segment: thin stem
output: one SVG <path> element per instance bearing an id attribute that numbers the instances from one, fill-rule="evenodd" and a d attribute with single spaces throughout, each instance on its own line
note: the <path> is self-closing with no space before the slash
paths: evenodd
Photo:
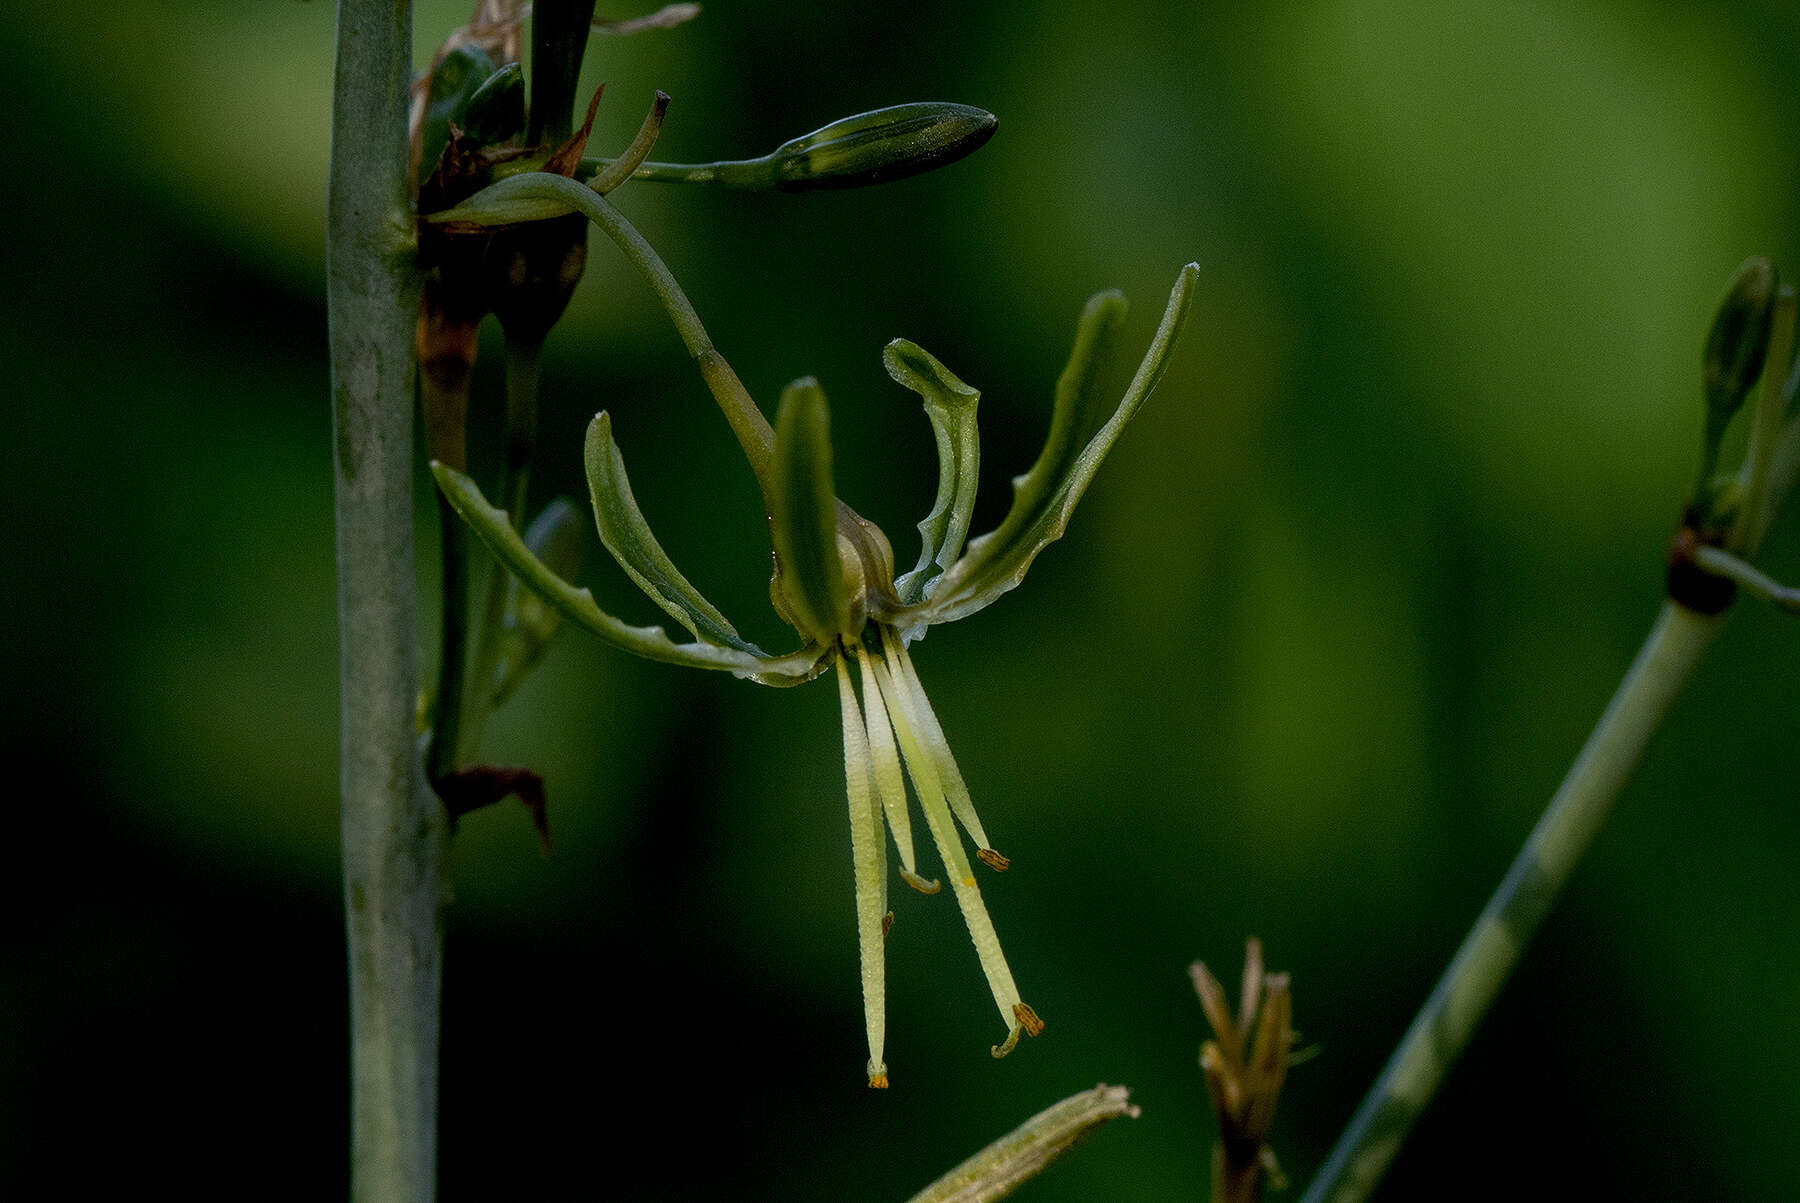
<path id="1" fill-rule="evenodd" d="M 578 175 L 596 177 L 609 173 L 640 181 L 666 183 L 708 184 L 727 189 L 750 191 L 774 190 L 779 177 L 777 168 L 771 159 L 732 160 L 695 164 L 680 164 L 646 161 L 630 166 L 626 156 L 583 158 Z M 620 168 L 628 166 L 630 170 L 622 172 Z"/>
<path id="2" fill-rule="evenodd" d="M 436 694 L 425 755 L 426 778 L 434 784 L 459 767 L 458 754 L 462 710 L 464 706 L 469 639 L 470 549 L 468 531 L 448 499 L 439 492 L 436 499 L 440 552 L 441 623 Z M 446 339 L 453 353 L 433 356 L 440 348 L 427 342 L 429 315 L 421 317 L 420 399 L 430 457 L 466 469 L 466 430 L 471 372 L 475 348 L 475 325 L 469 324 L 456 331 L 460 337 Z M 431 308 L 429 286 L 423 308 Z M 440 324 L 431 334 L 442 333 L 446 324 Z"/>
<path id="3" fill-rule="evenodd" d="M 541 335 L 519 335 L 509 330 L 506 335 L 507 432 L 505 457 L 499 493 L 513 528 L 523 531 L 530 466 L 536 441 L 541 355 L 544 340 Z M 495 679 L 503 638 L 502 626 L 511 575 L 497 563 L 492 565 L 468 688 L 464 693 L 457 747 L 459 764 L 475 755 L 493 704 Z"/>
<path id="4" fill-rule="evenodd" d="M 638 231 L 604 198 L 566 180 L 577 208 L 590 218 L 616 245 L 656 292 L 677 328 L 739 442 L 766 497 L 773 454 L 773 429 L 727 362 L 714 347 L 700 319 L 665 263 Z"/>
<path id="5" fill-rule="evenodd" d="M 542 349 L 545 341 L 543 334 L 521 335 L 508 331 L 505 338 L 506 356 L 507 427 L 504 469 L 501 493 L 515 526 L 522 528 L 523 511 L 537 434 Z"/>
<path id="6" fill-rule="evenodd" d="M 430 221 L 479 227 L 554 216 L 571 209 L 582 212 L 609 237 L 644 278 L 663 305 L 738 440 L 767 501 L 770 493 L 770 466 L 773 454 L 773 428 L 722 355 L 717 351 L 693 307 L 665 263 L 643 237 L 610 203 L 580 182 L 541 172 L 505 178 L 449 211 L 431 215 Z"/>
<path id="7" fill-rule="evenodd" d="M 1355 1203 L 1369 1195 L 1469 1038 L 1606 817 L 1676 696 L 1723 624 L 1724 615 L 1705 616 L 1667 602 L 1627 674 L 1545 812 L 1304 1197 L 1301 1203 Z"/>
<path id="8" fill-rule="evenodd" d="M 440 537 L 442 609 L 438 683 L 431 730 L 426 755 L 427 778 L 435 782 L 459 767 L 459 747 L 467 688 L 466 665 L 469 640 L 469 552 L 466 528 L 447 498 L 438 493 L 437 514 Z"/>
<path id="9" fill-rule="evenodd" d="M 351 1195 L 358 1200 L 427 1200 L 435 1194 L 437 1072 L 447 821 L 425 782 L 415 732 L 417 638 L 411 479 L 415 325 L 419 308 L 408 199 L 406 118 L 411 24 L 410 0 L 341 0 L 338 16 L 328 233 L 328 287 L 334 430 L 341 699 L 341 814 L 349 963 L 352 1081 Z"/>
<path id="10" fill-rule="evenodd" d="M 1717 547 L 1701 546 L 1695 550 L 1695 563 L 1704 571 L 1731 580 L 1752 595 L 1790 613 L 1800 613 L 1800 589 L 1784 586 L 1746 562 Z"/>

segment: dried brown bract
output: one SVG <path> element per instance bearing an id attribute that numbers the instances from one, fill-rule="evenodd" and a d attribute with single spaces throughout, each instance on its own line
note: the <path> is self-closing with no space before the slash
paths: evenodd
<path id="1" fill-rule="evenodd" d="M 1220 1137 L 1214 1153 L 1214 1203 L 1243 1203 L 1260 1198 L 1264 1185 L 1286 1185 L 1267 1142 L 1294 1041 L 1289 974 L 1265 972 L 1260 941 L 1252 937 L 1248 942 L 1238 1012 L 1234 1019 L 1223 987 L 1203 962 L 1194 962 L 1189 972 L 1215 1038 L 1204 1043 L 1199 1056 L 1217 1119 Z"/>

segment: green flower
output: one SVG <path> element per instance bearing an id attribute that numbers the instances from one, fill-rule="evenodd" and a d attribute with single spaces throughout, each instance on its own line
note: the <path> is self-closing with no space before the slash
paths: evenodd
<path id="1" fill-rule="evenodd" d="M 929 626 L 973 614 L 1018 584 L 1038 552 L 1063 534 L 1072 510 L 1125 425 L 1156 386 L 1186 311 L 1198 270 L 1190 264 L 1179 275 L 1153 342 L 1123 397 L 1105 419 L 1094 385 L 1101 352 L 1124 318 L 1126 303 L 1116 291 L 1099 294 L 1084 309 L 1070 361 L 1059 382 L 1049 439 L 1034 466 L 1014 481 L 1013 507 L 995 531 L 967 541 L 979 458 L 975 411 L 978 394 L 927 353 L 902 339 L 886 347 L 888 374 L 923 398 L 941 460 L 937 501 L 919 526 L 923 547 L 915 568 L 898 576 L 887 536 L 835 496 L 825 397 L 814 380 L 797 381 L 785 390 L 772 429 L 694 321 L 682 329 L 705 378 L 721 401 L 763 487 L 775 556 L 773 605 L 802 638 L 800 650 L 773 656 L 750 643 L 677 569 L 652 534 L 633 496 L 607 412 L 596 415 L 586 436 L 586 468 L 600 538 L 638 587 L 694 637 L 677 643 L 660 627 L 634 627 L 599 609 L 589 591 L 571 586 L 537 559 L 509 523 L 467 477 L 438 462 L 432 468 L 445 495 L 501 562 L 548 604 L 611 644 L 648 659 L 718 670 L 772 686 L 796 685 L 835 668 L 840 695 L 871 1087 L 886 1087 L 884 941 L 889 924 L 883 826 L 894 840 L 903 880 L 925 894 L 940 890 L 917 871 L 905 783 L 909 779 L 968 928 L 1007 1034 L 993 1055 L 1005 1056 L 1023 1032 L 1036 1035 L 1043 1025 L 1020 995 L 981 895 L 957 825 L 975 841 L 978 860 L 999 871 L 1009 863 L 991 845 L 907 649 Z"/>

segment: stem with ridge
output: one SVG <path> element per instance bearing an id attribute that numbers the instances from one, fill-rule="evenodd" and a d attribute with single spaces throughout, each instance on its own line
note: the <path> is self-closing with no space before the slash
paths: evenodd
<path id="1" fill-rule="evenodd" d="M 514 528 L 524 531 L 531 458 L 535 448 L 542 337 L 522 337 L 508 331 L 506 341 L 507 434 L 499 496 Z M 505 604 L 511 575 L 497 564 L 491 570 L 473 660 L 460 700 L 460 712 L 451 748 L 457 767 L 478 753 L 481 737 L 492 710 Z"/>
<path id="2" fill-rule="evenodd" d="M 351 1013 L 351 1194 L 357 1200 L 428 1200 L 435 1194 L 437 1075 L 447 825 L 443 809 L 425 783 L 416 729 L 417 602 L 414 575 L 412 492 L 414 344 L 418 305 L 408 181 L 407 110 L 411 31 L 411 0 L 341 0 L 338 13 L 328 230 L 328 292 L 333 414 L 341 705 L 341 814 Z"/>

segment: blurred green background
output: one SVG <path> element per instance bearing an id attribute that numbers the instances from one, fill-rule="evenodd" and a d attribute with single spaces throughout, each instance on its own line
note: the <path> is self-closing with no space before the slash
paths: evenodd
<path id="1" fill-rule="evenodd" d="M 832 398 L 841 492 L 910 556 L 937 478 L 928 424 L 878 363 L 887 339 L 912 337 L 982 390 L 983 530 L 1035 453 L 1081 301 L 1114 285 L 1137 303 L 1124 341 L 1134 361 L 1180 263 L 1202 264 L 1197 307 L 1167 377 L 1025 588 L 917 647 L 918 665 L 1010 873 L 986 891 L 1014 968 L 1050 1031 L 1000 1064 L 992 1008 L 953 905 L 904 893 L 889 950 L 891 1092 L 866 1092 L 835 694 L 825 683 L 786 693 L 631 660 L 570 634 L 489 729 L 486 755 L 547 774 L 557 855 L 544 861 L 517 806 L 471 815 L 455 843 L 443 1072 L 443 1198 L 898 1200 L 1036 1109 L 1099 1080 L 1132 1085 L 1143 1117 L 1108 1130 L 1023 1195 L 1037 1201 L 1202 1198 L 1213 1132 L 1195 1056 L 1204 1028 L 1184 967 L 1202 956 L 1233 984 L 1246 933 L 1294 975 L 1297 1025 L 1323 1053 L 1290 1076 L 1274 1147 L 1301 1182 L 1319 1161 L 1550 793 L 1656 611 L 1661 557 L 1697 457 L 1699 341 L 1725 279 L 1753 251 L 1800 270 L 1800 12 L 1792 3 L 1042 3 L 711 5 L 682 30 L 593 42 L 587 77 L 608 82 L 594 146 L 627 141 L 656 86 L 675 96 L 658 158 L 755 154 L 837 116 L 911 99 L 956 99 L 1001 115 L 994 142 L 964 164 L 882 189 L 808 196 L 722 196 L 640 183 L 619 193 L 765 406 L 790 377 L 816 373 Z M 15 129 L 0 314 L 10 438 L 6 684 L 13 779 L 0 951 L 0 1195 L 93 1198 L 152 1181 L 196 1197 L 333 1198 L 344 1191 L 346 1029 L 336 839 L 333 553 L 322 268 L 333 10 L 328 3 L 123 0 L 101 7 L 14 0 L 0 11 Z M 1746 606 L 1685 696 L 1564 901 L 1399 1162 L 1382 1197 L 1774 1198 L 1791 1196 L 1800 1106 L 1796 626 Z M 649 293 L 597 235 L 585 283 L 548 353 L 540 498 L 581 491 L 578 436 L 596 408 L 611 408 L 641 502 L 675 559 L 755 639 L 786 647 L 766 600 L 767 546 L 749 474 Z M 640 622 L 656 614 L 594 545 L 587 578 L 603 603 Z M 431 0 L 415 19 L 419 58 L 467 14 L 467 0 Z M 1778 577 L 1800 577 L 1800 513 L 1786 514 L 1763 560 Z M 477 388 L 498 389 L 495 342 Z"/>

